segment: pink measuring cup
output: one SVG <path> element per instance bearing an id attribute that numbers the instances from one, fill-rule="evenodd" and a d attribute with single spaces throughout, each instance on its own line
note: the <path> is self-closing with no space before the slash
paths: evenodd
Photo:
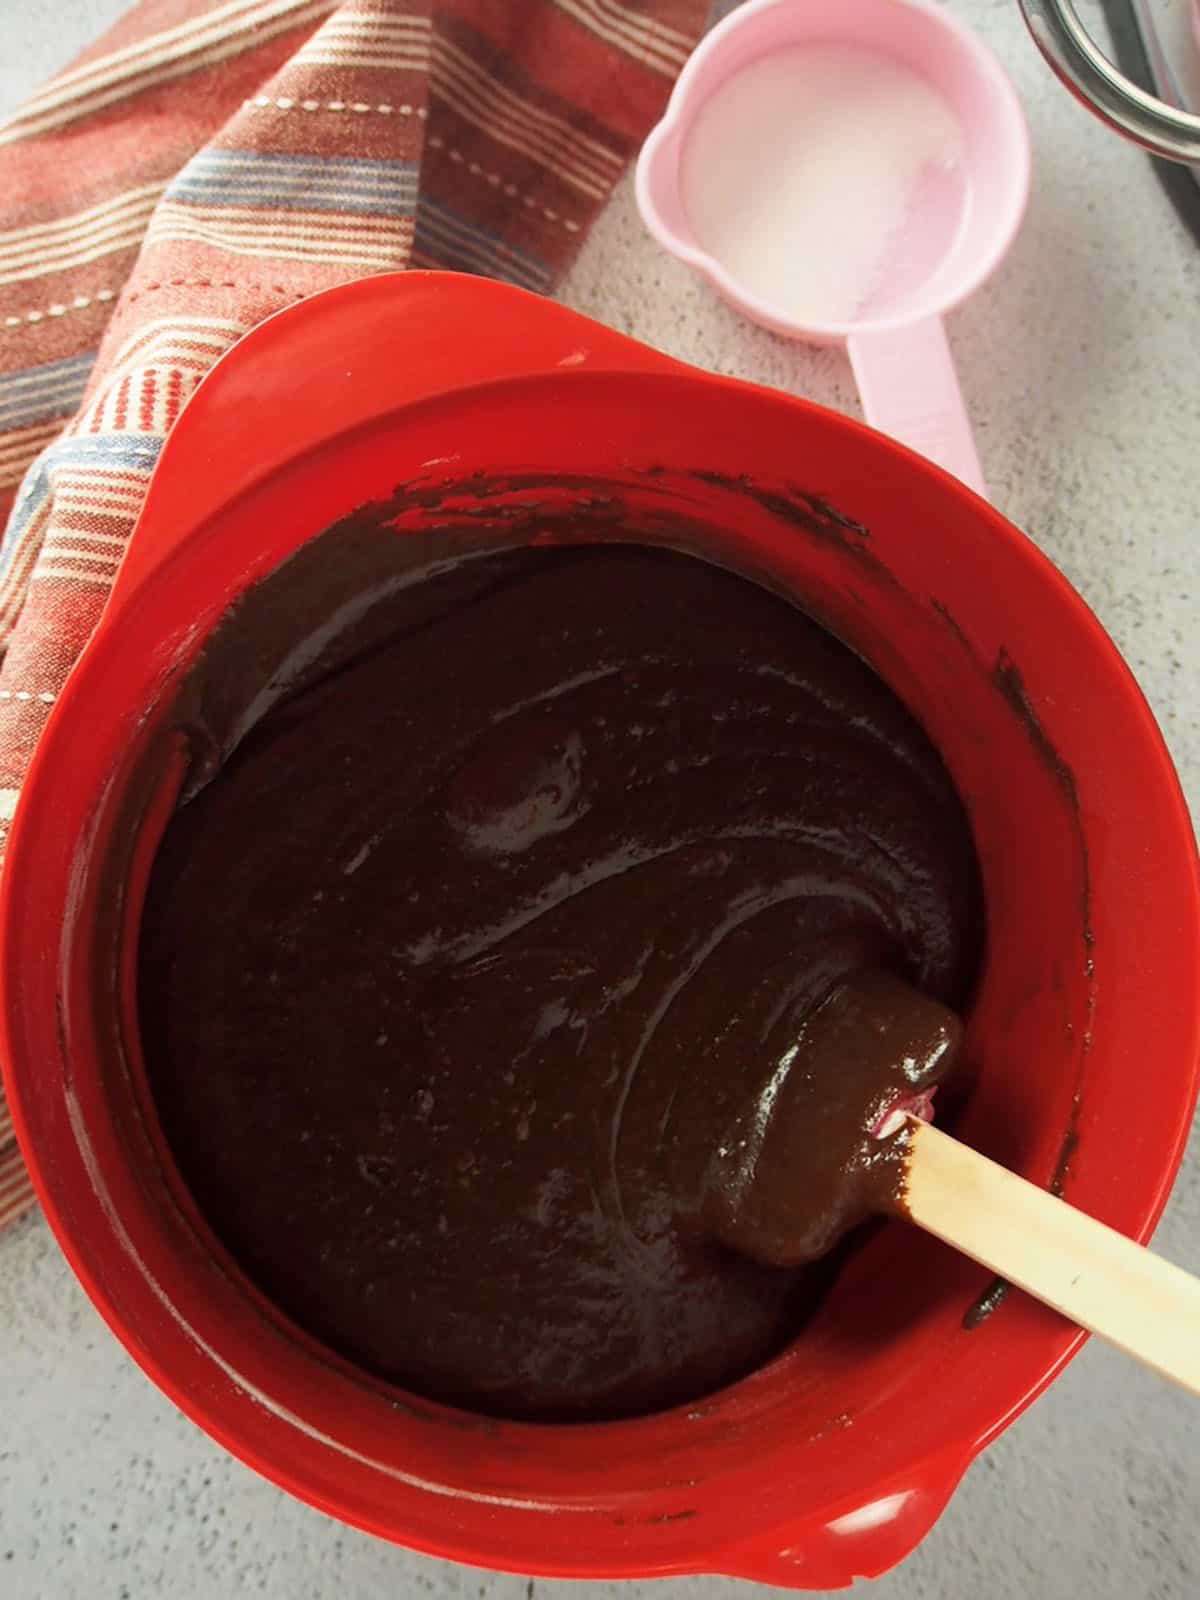
<path id="1" fill-rule="evenodd" d="M 638 205 L 649 231 L 667 250 L 700 272 L 730 304 L 754 321 L 785 335 L 820 343 L 845 343 L 868 422 L 943 466 L 981 494 L 987 492 L 941 318 L 980 284 L 1000 261 L 1019 227 L 1029 189 L 1030 155 L 1026 123 L 1016 93 L 993 55 L 947 12 L 924 0 L 748 0 L 708 34 L 684 66 L 664 116 L 643 147 L 635 176 Z M 865 313 L 848 322 L 801 323 L 756 295 L 698 242 L 684 200 L 680 166 L 705 101 L 733 77 L 771 51 L 831 46 L 872 53 L 910 71 L 936 93 L 959 125 L 962 152 L 954 186 L 933 185 L 908 209 L 900 233 L 891 239 Z M 773 136 L 770 125 L 761 128 L 764 142 Z"/>

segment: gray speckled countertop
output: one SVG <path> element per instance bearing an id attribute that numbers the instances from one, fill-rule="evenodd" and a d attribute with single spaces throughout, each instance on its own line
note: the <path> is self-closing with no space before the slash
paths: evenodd
<path id="1" fill-rule="evenodd" d="M 1135 670 L 1160 719 L 1195 811 L 1200 792 L 1200 254 L 1172 213 L 1143 158 L 1086 116 L 1054 82 L 1023 32 L 1015 0 L 953 0 L 1005 61 L 1028 108 L 1035 148 L 1035 193 L 1020 241 L 998 276 L 952 319 L 951 335 L 995 502 L 1039 543 L 1092 604 Z M 639 1586 L 536 1583 L 456 1568 L 404 1552 L 338 1525 L 290 1498 L 225 1455 L 154 1390 L 105 1330 L 67 1269 L 43 1221 L 32 1216 L 0 1239 L 0 1594 L 7 1600 L 259 1596 L 288 1600 L 387 1596 L 637 1597 Z M 913 1558 L 873 1588 L 880 1600 L 1077 1600 L 1182 1600 L 1200 1593 L 1200 1405 L 1093 1341 L 1050 1392 L 975 1464 L 937 1527 Z M 563 294 L 572 305 L 689 361 L 856 409 L 844 357 L 794 346 L 745 325 L 643 237 L 627 182 L 588 242 Z M 123 0 L 2 0 L 0 113 L 10 108 L 121 11 Z M 1194 1141 L 1155 1244 L 1166 1256 L 1200 1272 L 1200 1144 Z M 754 1585 L 688 1578 L 643 1586 L 653 1600 L 750 1600 Z"/>

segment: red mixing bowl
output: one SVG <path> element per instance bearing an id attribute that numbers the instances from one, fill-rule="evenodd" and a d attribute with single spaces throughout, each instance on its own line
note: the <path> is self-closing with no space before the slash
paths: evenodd
<path id="1" fill-rule="evenodd" d="M 362 1376 L 289 1325 L 247 1285 L 190 1205 L 158 1134 L 141 1078 L 132 984 L 141 891 L 187 757 L 178 743 L 162 748 L 174 687 L 232 601 L 354 506 L 384 501 L 397 539 L 516 523 L 542 538 L 630 539 L 689 547 L 796 597 L 869 659 L 926 725 L 966 799 L 982 864 L 987 914 L 986 968 L 971 1019 L 956 1131 L 975 1146 L 1135 1238 L 1150 1234 L 1179 1162 L 1197 1088 L 1199 927 L 1196 854 L 1186 808 L 1153 717 L 1115 649 L 1078 596 L 1016 528 L 949 476 L 866 427 L 791 397 L 688 369 L 557 306 L 479 279 L 417 273 L 350 284 L 284 312 L 242 341 L 200 389 L 167 445 L 109 610 L 47 726 L 14 822 L 0 908 L 3 1058 L 19 1134 L 48 1217 L 88 1293 L 136 1359 L 177 1403 L 229 1449 L 290 1491 L 350 1523 L 439 1556 L 535 1574 L 613 1578 L 714 1570 L 798 1588 L 829 1588 L 882 1571 L 908 1552 L 934 1521 L 971 1458 L 1047 1385 L 1082 1342 L 1078 1329 L 1017 1293 L 980 1321 L 970 1313 L 988 1285 L 982 1270 L 898 1221 L 867 1236 L 794 1346 L 764 1369 L 689 1408 L 611 1425 L 501 1424 L 439 1407 Z"/>

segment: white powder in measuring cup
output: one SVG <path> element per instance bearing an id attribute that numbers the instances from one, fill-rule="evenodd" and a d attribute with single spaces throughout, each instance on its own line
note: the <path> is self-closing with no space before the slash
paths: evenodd
<path id="1" fill-rule="evenodd" d="M 724 266 L 740 286 L 789 318 L 808 324 L 849 322 L 878 293 L 890 260 L 909 279 L 930 272 L 949 245 L 963 204 L 963 134 L 950 108 L 922 78 L 893 58 L 854 47 L 816 45 L 781 48 L 750 63 L 715 91 L 699 110 L 681 155 L 681 198 L 697 243 Z M 921 193 L 935 204 L 916 202 Z M 904 240 L 905 231 L 924 237 Z"/>

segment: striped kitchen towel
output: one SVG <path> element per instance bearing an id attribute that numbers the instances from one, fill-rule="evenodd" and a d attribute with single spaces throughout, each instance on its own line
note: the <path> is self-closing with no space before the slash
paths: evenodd
<path id="1" fill-rule="evenodd" d="M 39 730 L 102 608 L 165 435 L 205 371 L 241 334 L 280 307 L 349 278 L 414 265 L 485 273 L 540 292 L 551 291 L 663 103 L 706 18 L 710 0 L 146 0 L 0 128 L 0 528 L 0 849 Z M 0 1097 L 0 1225 L 18 1216 L 33 1199 Z"/>

